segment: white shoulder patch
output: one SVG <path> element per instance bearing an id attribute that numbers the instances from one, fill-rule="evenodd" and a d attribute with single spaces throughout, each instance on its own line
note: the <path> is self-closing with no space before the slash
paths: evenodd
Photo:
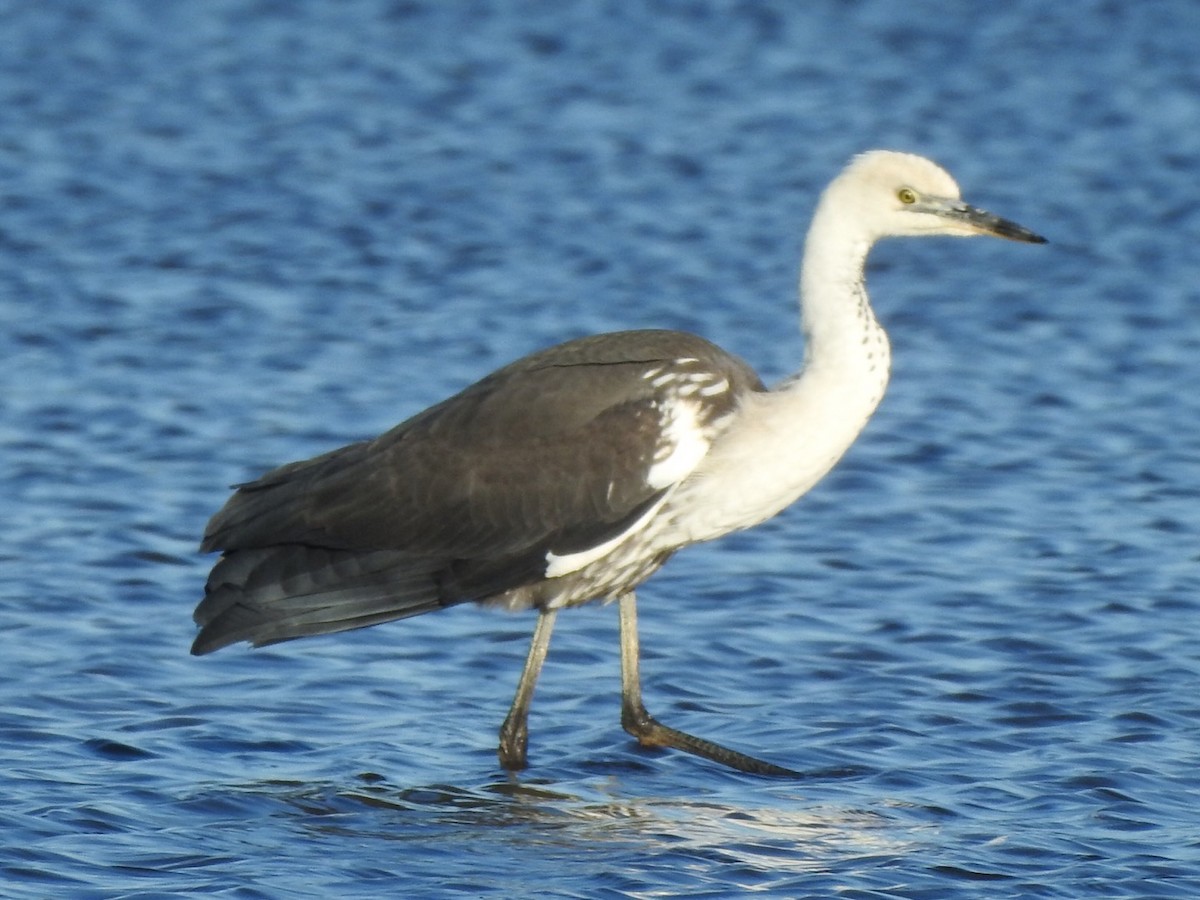
<path id="1" fill-rule="evenodd" d="M 701 424 L 701 403 L 695 396 L 705 397 L 728 390 L 728 381 L 722 378 L 714 382 L 710 376 L 702 378 L 691 376 L 682 380 L 685 391 L 676 391 L 673 397 L 654 404 L 660 420 L 657 448 L 645 476 L 646 485 L 657 491 L 668 489 L 682 481 L 697 467 L 708 452 L 711 445 L 710 433 Z M 669 495 L 669 491 L 621 533 L 610 539 L 587 549 L 565 554 L 546 553 L 546 577 L 553 578 L 571 574 L 605 557 L 633 535 L 644 529 L 658 512 Z M 643 377 L 656 387 L 681 380 L 678 374 L 662 372 L 659 367 L 648 371 Z"/>
<path id="2" fill-rule="evenodd" d="M 710 440 L 698 422 L 696 404 L 684 400 L 677 400 L 664 405 L 664 425 L 661 435 L 661 442 L 653 463 L 647 471 L 646 481 L 652 488 L 661 489 L 684 479 L 701 461 L 710 448 Z"/>

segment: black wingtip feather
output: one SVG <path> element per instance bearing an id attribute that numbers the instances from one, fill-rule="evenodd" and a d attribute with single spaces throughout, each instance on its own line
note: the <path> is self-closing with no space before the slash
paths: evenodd
<path id="1" fill-rule="evenodd" d="M 256 646 L 359 628 L 438 610 L 451 603 L 440 595 L 431 563 L 389 551 L 357 553 L 296 545 L 229 552 L 218 561 L 208 580 L 204 597 L 193 615 L 201 629 L 190 648 L 193 655 L 203 655 L 241 641 L 249 641 Z"/>

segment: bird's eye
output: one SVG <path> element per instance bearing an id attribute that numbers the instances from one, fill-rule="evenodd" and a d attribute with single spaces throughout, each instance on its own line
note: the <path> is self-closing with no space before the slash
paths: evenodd
<path id="1" fill-rule="evenodd" d="M 909 206 L 917 202 L 917 195 L 915 191 L 910 188 L 905 187 L 899 189 L 897 192 L 897 196 L 901 203 Z"/>

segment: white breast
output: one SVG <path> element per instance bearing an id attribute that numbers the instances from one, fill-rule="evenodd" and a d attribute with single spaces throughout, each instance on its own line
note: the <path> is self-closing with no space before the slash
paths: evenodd
<path id="1" fill-rule="evenodd" d="M 738 411 L 690 477 L 672 495 L 661 513 L 670 523 L 663 539 L 680 544 L 707 540 L 760 523 L 785 509 L 826 475 L 850 447 L 880 402 L 888 380 L 887 362 L 872 369 L 856 367 L 851 378 L 843 366 L 809 367 L 802 376 L 769 392 L 746 395 Z M 874 345 L 877 360 L 881 347 Z"/>

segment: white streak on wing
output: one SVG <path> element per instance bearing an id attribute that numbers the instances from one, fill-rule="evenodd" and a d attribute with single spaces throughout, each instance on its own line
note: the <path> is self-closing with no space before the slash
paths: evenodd
<path id="1" fill-rule="evenodd" d="M 666 498 L 664 497 L 654 504 L 623 532 L 602 543 L 582 551 L 561 555 L 551 552 L 547 553 L 546 559 L 547 563 L 546 577 L 551 578 L 563 576 L 577 571 L 605 556 L 630 537 L 645 527 L 659 510 Z"/>
<path id="2" fill-rule="evenodd" d="M 699 425 L 696 415 L 697 409 L 695 404 L 681 400 L 668 404 L 666 408 L 666 420 L 662 435 L 661 458 L 657 458 L 646 474 L 646 481 L 652 488 L 661 489 L 683 480 L 699 463 L 708 451 L 711 441 Z"/>
<path id="3" fill-rule="evenodd" d="M 698 406 L 694 403 L 683 398 L 658 406 L 663 420 L 658 451 L 645 476 L 647 485 L 657 490 L 668 488 L 686 478 L 696 467 L 708 452 L 711 441 L 697 419 Z M 625 530 L 612 538 L 587 549 L 567 554 L 546 553 L 546 577 L 553 578 L 573 573 L 605 557 L 633 535 L 645 528 L 662 506 L 669 492 L 653 505 Z"/>

